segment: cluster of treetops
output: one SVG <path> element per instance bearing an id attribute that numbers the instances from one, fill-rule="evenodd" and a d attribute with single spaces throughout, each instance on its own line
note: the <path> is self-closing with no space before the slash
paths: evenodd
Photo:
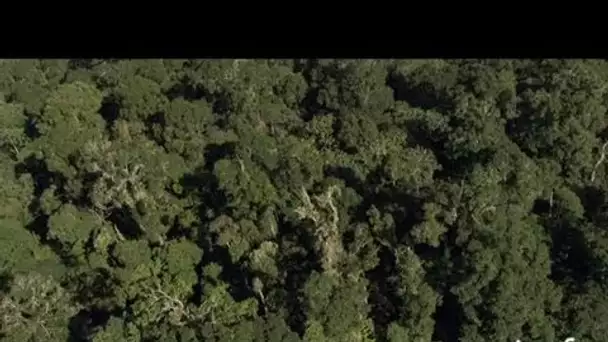
<path id="1" fill-rule="evenodd" d="M 195 342 L 413 342 L 560 341 L 569 336 L 585 342 L 605 342 L 608 338 L 608 174 L 608 120 L 608 62 L 601 60 L 255 60 L 218 59 L 196 60 L 158 59 L 102 60 L 0 60 L 0 341 L 29 342 Z"/>

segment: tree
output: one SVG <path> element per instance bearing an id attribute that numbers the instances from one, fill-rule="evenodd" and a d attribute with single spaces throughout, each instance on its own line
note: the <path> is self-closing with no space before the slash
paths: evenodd
<path id="1" fill-rule="evenodd" d="M 0 306 L 2 313 L 0 317 L 0 334 L 11 341 L 41 341 L 66 339 L 68 335 L 67 323 L 71 316 L 77 312 L 77 307 L 70 302 L 70 297 L 54 279 L 35 273 L 16 275 L 9 293 L 0 295 Z"/>

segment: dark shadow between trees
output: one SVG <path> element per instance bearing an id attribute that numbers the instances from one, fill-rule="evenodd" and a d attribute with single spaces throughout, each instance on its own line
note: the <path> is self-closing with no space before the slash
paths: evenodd
<path id="1" fill-rule="evenodd" d="M 279 249 L 285 252 L 280 253 L 282 257 L 278 262 L 279 273 L 285 275 L 284 282 L 284 286 L 278 291 L 273 294 L 273 300 L 270 304 L 272 310 L 276 310 L 283 306 L 287 309 L 288 314 L 286 318 L 287 325 L 295 332 L 301 336 L 305 334 L 307 317 L 305 312 L 306 308 L 306 304 L 302 299 L 302 293 L 305 285 L 313 270 L 320 270 L 321 267 L 317 256 L 313 253 L 306 252 L 314 250 L 314 246 L 313 237 L 306 233 L 306 230 L 299 228 L 284 218 L 286 217 L 279 217 L 279 234 L 282 238 L 279 242 Z M 272 307 L 272 302 L 281 303 L 276 308 Z M 293 248 L 296 246 L 304 246 L 304 248 Z"/>

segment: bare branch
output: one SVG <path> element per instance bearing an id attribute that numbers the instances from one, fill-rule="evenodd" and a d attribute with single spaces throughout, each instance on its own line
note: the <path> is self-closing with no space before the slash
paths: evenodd
<path id="1" fill-rule="evenodd" d="M 119 239 L 119 241 L 125 241 L 125 239 L 121 232 L 119 230 L 116 225 L 113 225 L 113 228 Z"/>
<path id="2" fill-rule="evenodd" d="M 606 155 L 606 149 L 608 146 L 608 142 L 605 142 L 602 147 L 601 152 L 600 158 L 599 158 L 594 167 L 591 177 L 591 182 L 593 182 L 595 180 L 596 174 L 597 169 L 605 159 Z"/>
<path id="3" fill-rule="evenodd" d="M 237 160 L 239 164 L 241 172 L 245 175 L 246 179 L 249 180 L 251 178 L 249 174 L 246 170 L 244 163 L 239 157 Z"/>
<path id="4" fill-rule="evenodd" d="M 13 149 L 15 159 L 19 159 L 17 157 L 20 153 L 20 152 L 17 148 L 12 138 L 9 135 L 8 139 L 10 144 Z"/>

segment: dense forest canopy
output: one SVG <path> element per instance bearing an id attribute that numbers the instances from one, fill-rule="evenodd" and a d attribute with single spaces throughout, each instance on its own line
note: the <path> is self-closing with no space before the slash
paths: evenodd
<path id="1" fill-rule="evenodd" d="M 188 60 L 166 59 L 100 60 L 0 60 L 0 341 L 183 342 L 407 342 L 562 341 L 568 337 L 587 342 L 606 342 L 608 334 L 608 168 L 608 63 L 601 60 Z"/>

